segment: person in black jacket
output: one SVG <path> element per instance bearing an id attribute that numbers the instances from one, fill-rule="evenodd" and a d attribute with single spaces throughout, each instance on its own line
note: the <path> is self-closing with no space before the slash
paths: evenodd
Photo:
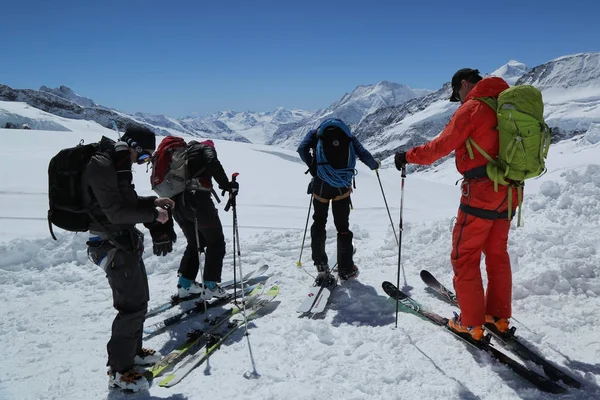
<path id="1" fill-rule="evenodd" d="M 202 298 L 207 299 L 214 297 L 223 297 L 227 294 L 218 284 L 221 280 L 221 275 L 226 248 L 222 225 L 217 210 L 211 197 L 213 192 L 212 179 L 214 178 L 220 189 L 228 192 L 232 195 L 236 195 L 239 189 L 238 183 L 229 180 L 218 158 L 214 144 L 210 139 L 202 142 L 192 141 L 188 143 L 187 154 L 188 175 L 191 179 L 188 189 L 172 198 L 176 205 L 173 211 L 173 217 L 181 229 L 187 241 L 187 246 L 182 257 L 178 273 L 179 277 L 177 286 L 179 298 L 183 298 L 193 295 L 200 294 Z M 155 243 L 161 243 L 167 251 L 171 248 L 173 242 L 165 232 L 161 238 L 156 238 Z M 196 281 L 200 266 L 199 253 L 205 253 L 205 261 L 202 279 L 203 284 Z"/>
<path id="2" fill-rule="evenodd" d="M 165 207 L 175 207 L 171 199 L 137 196 L 132 183 L 132 163 L 142 163 L 149 159 L 156 146 L 154 133 L 144 128 L 129 128 L 118 143 L 104 136 L 99 143 L 100 149 L 91 159 L 83 172 L 82 181 L 84 205 L 90 210 L 92 222 L 89 227 L 88 253 L 92 261 L 104 269 L 113 294 L 113 304 L 118 313 L 112 325 L 112 336 L 107 345 L 109 373 L 109 385 L 129 391 L 138 391 L 149 387 L 147 380 L 135 369 L 135 365 L 149 365 L 160 359 L 160 355 L 149 349 L 142 348 L 142 332 L 149 299 L 148 281 L 142 257 L 143 249 L 143 234 L 134 227 L 138 223 L 143 223 L 153 229 L 164 224 L 170 220 Z"/>

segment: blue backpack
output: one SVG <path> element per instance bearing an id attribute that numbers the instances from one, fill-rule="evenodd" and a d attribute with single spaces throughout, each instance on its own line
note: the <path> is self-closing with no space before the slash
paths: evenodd
<path id="1" fill-rule="evenodd" d="M 356 174 L 356 155 L 352 140 L 353 136 L 348 126 L 341 119 L 329 119 L 322 122 L 318 128 L 316 134 L 319 139 L 315 151 L 315 156 L 317 164 L 317 176 L 325 182 L 334 187 L 342 188 L 351 186 L 352 180 Z"/>

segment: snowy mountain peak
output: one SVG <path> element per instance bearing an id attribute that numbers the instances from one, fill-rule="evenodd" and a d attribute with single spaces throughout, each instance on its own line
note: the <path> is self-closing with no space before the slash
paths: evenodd
<path id="1" fill-rule="evenodd" d="M 580 87 L 589 90 L 591 86 L 600 88 L 600 52 L 593 53 L 582 53 L 561 57 L 540 65 L 534 68 L 522 77 L 517 84 L 527 84 L 535 86 L 542 90 L 549 88 L 566 88 Z"/>
<path id="2" fill-rule="evenodd" d="M 514 60 L 510 60 L 510 61 L 493 72 L 492 71 L 491 75 L 502 78 L 511 85 L 514 85 L 521 76 L 530 71 L 530 68 L 526 65 L 520 62 Z"/>
<path id="3" fill-rule="evenodd" d="M 85 107 L 97 107 L 98 105 L 92 100 L 88 98 L 81 96 L 77 94 L 70 88 L 66 86 L 62 85 L 57 88 L 51 88 L 44 86 L 40 87 L 39 91 L 49 93 L 57 96 L 61 98 L 72 102 L 80 106 Z"/>
<path id="4" fill-rule="evenodd" d="M 356 102 L 365 102 L 372 103 L 372 107 L 380 108 L 395 105 L 414 98 L 423 96 L 430 93 L 430 90 L 417 89 L 413 89 L 405 85 L 388 81 L 381 81 L 374 85 L 359 85 L 350 93 L 343 96 L 341 100 L 327 109 L 337 108 L 345 104 Z M 352 124 L 360 121 L 347 121 Z"/>
<path id="5" fill-rule="evenodd" d="M 360 123 L 364 118 L 380 109 L 399 105 L 413 99 L 422 97 L 432 92 L 425 89 L 414 89 L 402 84 L 386 81 L 381 81 L 374 85 L 359 85 L 350 93 L 346 93 L 342 98 L 325 109 L 317 112 L 311 117 L 296 123 L 283 125 L 277 130 L 269 144 L 276 144 L 286 146 L 295 146 L 309 130 L 328 118 L 340 118 L 352 127 Z"/>

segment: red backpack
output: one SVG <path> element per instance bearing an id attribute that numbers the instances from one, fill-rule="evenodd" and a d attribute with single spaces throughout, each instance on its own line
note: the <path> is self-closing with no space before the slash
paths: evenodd
<path id="1" fill-rule="evenodd" d="M 186 190 L 189 178 L 187 168 L 187 144 L 183 138 L 175 136 L 167 136 L 162 140 L 153 156 L 152 163 L 153 171 L 151 175 L 151 181 L 152 189 L 161 197 L 165 197 L 170 198 Z"/>

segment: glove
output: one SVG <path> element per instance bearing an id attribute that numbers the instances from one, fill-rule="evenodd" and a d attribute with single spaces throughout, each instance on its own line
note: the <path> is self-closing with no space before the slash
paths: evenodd
<path id="1" fill-rule="evenodd" d="M 375 160 L 376 162 L 376 166 L 375 168 L 371 168 L 371 170 L 377 170 L 381 168 L 381 161 L 379 160 Z"/>
<path id="2" fill-rule="evenodd" d="M 312 161 L 314 162 L 309 166 L 309 172 L 313 178 L 317 176 L 317 165 L 316 161 Z"/>
<path id="3" fill-rule="evenodd" d="M 401 170 L 406 167 L 408 163 L 406 159 L 406 152 L 397 152 L 395 155 L 395 165 L 397 169 L 397 170 Z"/>
<path id="4" fill-rule="evenodd" d="M 165 256 L 173 250 L 172 242 L 169 237 L 168 233 L 158 233 L 152 235 L 153 240 L 153 251 L 154 255 L 159 256 Z M 151 233 L 152 234 L 152 230 Z"/>
<path id="5" fill-rule="evenodd" d="M 229 182 L 228 182 L 227 186 L 219 186 L 219 187 L 222 191 L 222 196 L 224 196 L 226 192 L 228 192 L 232 195 L 237 195 L 239 191 L 239 183 L 236 181 L 231 181 Z"/>
<path id="6" fill-rule="evenodd" d="M 160 256 L 164 256 L 173 251 L 173 243 L 176 243 L 177 236 L 174 230 L 173 220 L 171 216 L 166 223 L 162 224 L 158 222 L 154 222 L 150 224 L 144 224 L 150 231 L 153 243 L 153 254 Z"/>
<path id="7" fill-rule="evenodd" d="M 308 195 L 313 194 L 313 183 L 314 179 L 311 179 L 311 180 L 308 185 L 307 192 Z"/>

